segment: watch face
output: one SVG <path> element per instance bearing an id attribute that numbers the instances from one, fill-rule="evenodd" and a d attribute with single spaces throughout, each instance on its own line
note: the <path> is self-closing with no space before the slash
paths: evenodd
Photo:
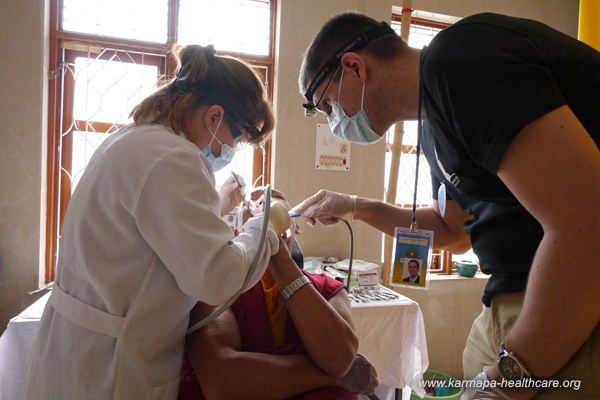
<path id="1" fill-rule="evenodd" d="M 523 370 L 518 362 L 509 355 L 504 355 L 498 360 L 498 365 L 500 372 L 504 378 L 510 381 L 516 381 L 521 380 L 524 376 Z"/>

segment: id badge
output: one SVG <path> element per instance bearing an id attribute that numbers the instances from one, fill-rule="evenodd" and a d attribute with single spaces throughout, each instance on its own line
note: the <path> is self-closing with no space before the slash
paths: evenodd
<path id="1" fill-rule="evenodd" d="M 433 231 L 416 229 L 411 231 L 409 228 L 396 227 L 394 236 L 395 240 L 390 280 L 390 286 L 407 286 L 425 288 L 428 282 L 427 275 L 429 270 L 432 257 L 433 239 Z"/>

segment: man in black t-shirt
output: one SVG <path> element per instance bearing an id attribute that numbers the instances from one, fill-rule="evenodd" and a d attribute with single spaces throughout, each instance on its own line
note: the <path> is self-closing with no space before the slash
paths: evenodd
<path id="1" fill-rule="evenodd" d="M 489 13 L 467 17 L 439 33 L 425 50 L 412 49 L 386 24 L 357 13 L 343 13 L 328 20 L 305 52 L 299 80 L 307 115 L 320 111 L 327 115 L 332 132 L 340 138 L 365 145 L 380 140 L 392 124 L 406 120 L 424 119 L 421 134 L 423 151 L 431 167 L 434 191 L 445 198 L 436 197 L 433 207 L 418 208 L 415 213 L 380 201 L 322 190 L 291 210 L 303 213 L 309 223 L 335 223 L 340 218 L 359 219 L 392 236 L 396 226 L 408 226 L 416 218 L 419 229 L 434 230 L 434 247 L 461 253 L 472 247 L 479 259 L 482 271 L 490 276 L 483 295 L 484 310 L 473 325 L 463 356 L 465 378 L 496 381 L 519 380 L 512 388 L 501 386 L 502 392 L 514 398 L 600 398 L 600 291 L 599 244 L 600 208 L 600 52 L 539 22 Z M 581 379 L 579 390 L 564 387 L 542 390 L 528 378 Z M 498 389 L 482 393 L 470 391 L 471 398 L 501 398 Z M 571 266 L 568 275 L 563 274 L 566 262 Z"/>

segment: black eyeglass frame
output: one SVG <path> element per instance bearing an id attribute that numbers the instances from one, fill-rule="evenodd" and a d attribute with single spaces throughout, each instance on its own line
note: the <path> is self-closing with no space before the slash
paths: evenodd
<path id="1" fill-rule="evenodd" d="M 247 131 L 250 136 L 254 138 L 260 135 L 261 131 L 255 126 L 251 124 L 246 120 L 240 117 L 234 110 L 230 109 L 226 106 L 222 105 L 225 110 L 225 118 L 229 121 L 229 125 L 232 126 L 232 136 L 235 140 L 242 135 L 242 133 L 239 127 L 240 126 Z"/>
<path id="2" fill-rule="evenodd" d="M 260 129 L 253 125 L 246 119 L 244 118 L 237 112 L 235 107 L 227 100 L 220 96 L 213 96 L 209 95 L 200 99 L 200 104 L 217 104 L 224 108 L 225 112 L 224 118 L 228 121 L 231 128 L 231 132 L 233 139 L 237 139 L 242 136 L 241 128 L 245 129 L 252 138 L 257 137 L 262 133 Z"/>
<path id="3" fill-rule="evenodd" d="M 316 102 L 313 106 L 312 110 L 308 110 L 305 104 L 305 114 L 309 112 L 311 113 L 310 117 L 315 115 L 317 111 L 320 111 L 319 106 L 324 97 L 335 78 L 341 68 L 340 64 L 337 69 L 334 71 L 326 85 L 326 86 L 323 92 Z"/>
<path id="4" fill-rule="evenodd" d="M 391 34 L 397 34 L 385 21 L 381 21 L 381 26 L 356 35 L 353 39 L 348 42 L 337 51 L 325 64 L 317 74 L 308 87 L 304 96 L 308 102 L 303 104 L 306 116 L 315 117 L 317 110 L 317 106 L 320 102 L 323 96 L 320 97 L 315 105 L 312 100 L 315 91 L 332 71 L 341 65 L 341 59 L 344 54 L 362 47 L 374 39 Z M 328 87 L 333 80 L 334 74 L 328 83 Z"/>
<path id="5" fill-rule="evenodd" d="M 232 138 L 236 141 L 242 138 L 242 134 L 241 130 L 238 125 L 233 119 L 233 118 L 229 117 L 226 109 L 225 113 L 224 118 L 228 123 L 229 125 Z"/>

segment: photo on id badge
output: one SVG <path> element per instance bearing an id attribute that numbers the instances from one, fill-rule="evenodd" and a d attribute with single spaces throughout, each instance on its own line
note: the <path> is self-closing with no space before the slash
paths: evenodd
<path id="1" fill-rule="evenodd" d="M 395 235 L 395 247 L 390 279 L 391 286 L 403 286 L 422 287 L 427 287 L 428 260 L 430 259 L 433 239 L 433 232 L 419 230 L 412 232 L 402 228 L 397 228 Z"/>

